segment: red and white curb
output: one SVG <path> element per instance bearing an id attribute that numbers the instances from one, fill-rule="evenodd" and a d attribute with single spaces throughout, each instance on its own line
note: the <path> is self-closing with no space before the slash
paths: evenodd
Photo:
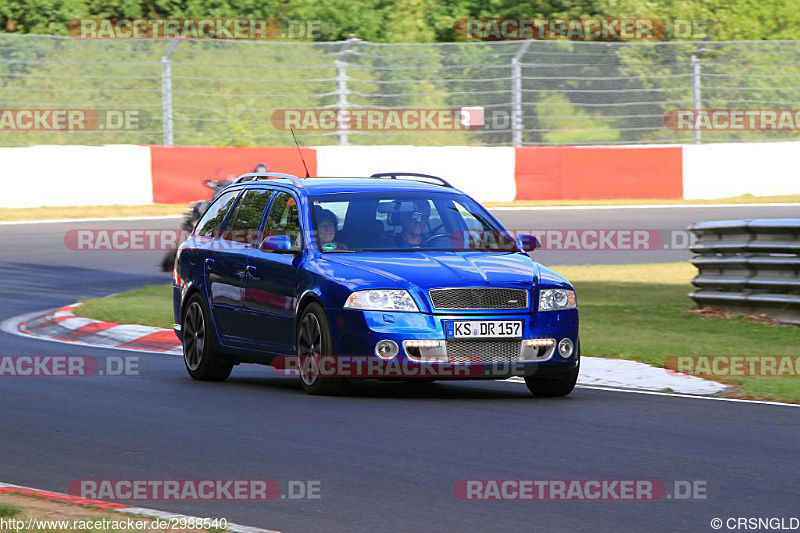
<path id="1" fill-rule="evenodd" d="M 35 313 L 10 319 L 0 325 L 0 329 L 9 333 L 74 344 L 107 348 L 140 351 L 171 355 L 182 355 L 182 346 L 172 330 L 140 325 L 124 325 L 75 316 L 73 311 L 80 304 L 74 304 L 46 312 Z M 578 382 L 579 386 L 594 387 L 603 387 L 636 391 L 662 391 L 690 395 L 715 395 L 726 392 L 729 387 L 723 384 L 694 376 L 669 372 L 664 369 L 633 361 L 583 356 L 581 362 L 581 371 Z M 522 381 L 516 377 L 509 381 Z"/>
<path id="2" fill-rule="evenodd" d="M 0 494 L 15 494 L 34 497 L 52 501 L 72 504 L 87 508 L 110 512 L 118 512 L 122 514 L 130 514 L 147 518 L 168 520 L 173 519 L 199 520 L 201 518 L 138 507 L 112 502 L 87 499 L 65 494 L 41 490 L 10 484 L 0 483 Z M 278 533 L 276 531 L 228 523 L 225 531 L 236 533 Z"/>
<path id="3" fill-rule="evenodd" d="M 149 326 L 121 324 L 74 316 L 74 310 L 80 304 L 75 304 L 48 311 L 35 313 L 12 318 L 2 323 L 0 329 L 9 333 L 34 337 L 48 340 L 73 344 L 107 348 L 149 352 L 173 355 L 182 355 L 181 344 L 172 330 Z"/>

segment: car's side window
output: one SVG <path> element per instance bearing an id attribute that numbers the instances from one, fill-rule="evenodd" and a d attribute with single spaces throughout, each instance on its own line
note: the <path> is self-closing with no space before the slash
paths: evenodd
<path id="1" fill-rule="evenodd" d="M 231 206 L 235 200 L 239 191 L 228 191 L 219 196 L 217 199 L 209 208 L 198 223 L 194 234 L 202 236 L 214 237 L 220 228 Z"/>
<path id="2" fill-rule="evenodd" d="M 475 215 L 468 210 L 459 202 L 452 202 L 456 211 L 460 217 L 459 229 L 473 230 L 477 231 L 481 229 L 486 225 L 487 221 L 478 219 Z"/>
<path id="3" fill-rule="evenodd" d="M 271 206 L 269 214 L 266 222 L 265 231 L 265 236 L 276 235 L 288 235 L 291 239 L 293 249 L 300 249 L 302 244 L 301 229 L 299 218 L 299 210 L 295 199 L 289 193 L 281 192 L 276 194 Z"/>
<path id="4" fill-rule="evenodd" d="M 244 193 L 237 204 L 231 217 L 223 233 L 223 238 L 232 241 L 247 244 L 253 244 L 259 241 L 258 231 L 262 217 L 268 203 L 271 191 L 263 189 L 251 189 Z"/>

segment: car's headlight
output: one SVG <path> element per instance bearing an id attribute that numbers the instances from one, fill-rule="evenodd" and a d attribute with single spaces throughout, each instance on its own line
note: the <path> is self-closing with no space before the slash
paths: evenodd
<path id="1" fill-rule="evenodd" d="M 419 310 L 416 304 L 410 295 L 406 290 L 364 290 L 351 293 L 344 305 L 345 308 L 349 308 L 367 310 L 390 311 L 401 311 L 418 312 Z"/>
<path id="2" fill-rule="evenodd" d="M 561 310 L 568 309 L 575 309 L 577 306 L 575 294 L 573 290 L 561 289 L 545 289 L 540 291 L 539 304 L 539 311 Z"/>

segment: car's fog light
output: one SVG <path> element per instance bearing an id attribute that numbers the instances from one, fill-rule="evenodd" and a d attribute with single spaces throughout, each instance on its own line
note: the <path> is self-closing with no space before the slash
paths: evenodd
<path id="1" fill-rule="evenodd" d="M 570 357 L 573 353 L 574 345 L 570 338 L 564 338 L 559 342 L 558 346 L 558 350 L 561 357 L 566 359 Z"/>
<path id="2" fill-rule="evenodd" d="M 375 354 L 382 359 L 387 360 L 394 358 L 399 352 L 399 348 L 397 343 L 391 340 L 381 340 L 376 344 L 375 349 Z"/>

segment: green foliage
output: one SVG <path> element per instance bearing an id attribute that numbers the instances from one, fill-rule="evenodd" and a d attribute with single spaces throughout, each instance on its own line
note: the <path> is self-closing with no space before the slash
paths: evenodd
<path id="1" fill-rule="evenodd" d="M 163 143 L 161 58 L 170 43 L 163 41 L 82 40 L 67 38 L 35 38 L 21 34 L 66 35 L 67 22 L 79 18 L 273 18 L 282 21 L 313 21 L 319 23 L 311 44 L 283 40 L 279 44 L 181 41 L 172 61 L 175 145 L 257 146 L 293 144 L 289 132 L 274 128 L 270 120 L 277 109 L 335 108 L 339 105 L 336 60 L 346 60 L 350 106 L 365 108 L 454 108 L 484 105 L 488 118 L 494 110 L 511 115 L 511 62 L 521 43 L 510 41 L 486 45 L 454 42 L 453 24 L 459 19 L 474 17 L 574 18 L 587 17 L 658 18 L 672 26 L 675 19 L 704 22 L 694 33 L 667 37 L 686 41 L 750 39 L 760 42 L 729 47 L 711 42 L 684 42 L 671 47 L 557 41 L 535 42 L 521 59 L 524 143 L 540 144 L 616 142 L 692 142 L 692 132 L 667 130 L 662 117 L 671 109 L 693 109 L 691 55 L 698 56 L 702 68 L 702 108 L 793 108 L 800 97 L 797 80 L 800 75 L 796 44 L 773 42 L 769 39 L 800 39 L 800 4 L 791 0 L 445 0 L 131 0 L 0 0 L 0 109 L 46 108 L 137 110 L 143 113 L 145 128 L 100 132 L 0 131 L 0 145 Z M 415 131 L 350 133 L 350 144 L 509 145 L 510 130 L 485 128 L 478 131 Z M 703 131 L 703 141 L 783 140 L 795 137 L 795 131 Z M 339 139 L 333 131 L 302 131 L 299 140 L 306 145 L 334 144 Z M 341 55 L 348 45 L 340 44 L 353 33 L 363 41 L 397 45 L 353 44 L 351 55 Z"/>
<path id="2" fill-rule="evenodd" d="M 570 3 L 559 0 L 395 0 L 390 2 L 385 0 L 278 0 L 158 0 L 146 2 L 130 0 L 0 0 L 0 19 L 2 30 L 8 32 L 66 35 L 66 23 L 75 18 L 167 18 L 242 17 L 275 18 L 279 20 L 319 20 L 325 22 L 323 31 L 317 36 L 317 40 L 342 40 L 353 32 L 361 39 L 378 42 L 445 42 L 453 40 L 453 23 L 460 18 L 476 17 L 565 18 L 595 17 L 656 18 L 667 21 L 678 19 L 701 19 L 715 21 L 709 37 L 720 40 L 800 39 L 800 4 L 793 0 L 653 0 L 578 0 Z"/>
<path id="3" fill-rule="evenodd" d="M 544 97 L 535 105 L 539 124 L 544 129 L 543 140 L 549 144 L 566 144 L 604 142 L 613 142 L 620 139 L 620 132 L 614 127 L 613 120 L 600 117 L 590 117 L 587 112 L 576 108 L 564 94 L 553 93 Z"/>

